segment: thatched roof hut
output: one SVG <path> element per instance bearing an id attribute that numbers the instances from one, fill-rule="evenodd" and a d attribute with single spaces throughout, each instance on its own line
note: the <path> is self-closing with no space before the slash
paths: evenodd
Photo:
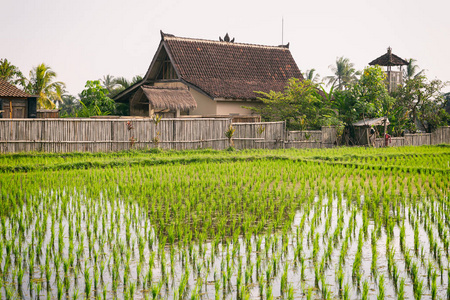
<path id="1" fill-rule="evenodd" d="M 170 88 L 141 85 L 131 100 L 131 103 L 138 105 L 148 105 L 153 112 L 150 114 L 172 111 L 188 111 L 196 108 L 197 104 L 187 88 Z"/>

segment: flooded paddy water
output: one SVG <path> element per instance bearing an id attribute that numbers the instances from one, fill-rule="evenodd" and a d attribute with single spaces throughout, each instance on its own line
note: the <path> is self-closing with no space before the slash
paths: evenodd
<path id="1" fill-rule="evenodd" d="M 0 293 L 2 299 L 77 299 L 90 298 L 113 299 L 404 299 L 443 299 L 449 296 L 448 248 L 449 244 L 448 172 L 406 172 L 394 169 L 357 167 L 290 160 L 263 160 L 146 167 L 142 166 L 84 170 L 6 174 L 0 178 L 2 201 L 9 202 L 10 212 L 2 214 L 0 225 Z"/>

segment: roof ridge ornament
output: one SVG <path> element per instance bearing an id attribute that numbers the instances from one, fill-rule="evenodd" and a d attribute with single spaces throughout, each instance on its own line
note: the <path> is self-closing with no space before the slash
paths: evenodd
<path id="1" fill-rule="evenodd" d="M 176 37 L 172 34 L 164 33 L 161 29 L 160 31 L 161 37 L 164 41 L 165 36 L 166 37 Z"/>
<path id="2" fill-rule="evenodd" d="M 223 39 L 221 39 L 223 38 L 219 36 L 219 41 L 223 42 L 227 42 L 234 43 L 235 39 L 233 36 L 233 39 L 230 40 L 230 38 L 227 32 Z"/>
<path id="3" fill-rule="evenodd" d="M 278 46 L 278 47 L 285 48 L 289 49 L 290 42 L 286 43 L 288 44 L 283 45 L 283 44 Z"/>

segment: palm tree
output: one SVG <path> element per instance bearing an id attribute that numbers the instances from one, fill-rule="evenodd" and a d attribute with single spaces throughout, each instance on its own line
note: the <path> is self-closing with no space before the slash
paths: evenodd
<path id="1" fill-rule="evenodd" d="M 317 71 L 313 68 L 314 69 L 306 70 L 306 72 L 302 74 L 306 80 L 310 80 L 311 82 L 316 83 L 320 80 L 320 75 L 317 73 L 314 72 Z"/>
<path id="2" fill-rule="evenodd" d="M 417 71 L 419 70 L 419 66 L 416 64 L 417 60 L 411 58 L 408 60 L 408 64 L 406 68 L 406 69 L 403 70 L 403 76 L 405 81 L 416 77 L 421 75 L 425 70 L 423 70 Z"/>
<path id="3" fill-rule="evenodd" d="M 80 102 L 76 97 L 72 95 L 71 95 L 66 94 L 62 95 L 62 102 L 60 106 L 59 105 L 60 111 L 60 116 L 74 116 L 78 110 L 80 110 L 82 106 Z"/>
<path id="4" fill-rule="evenodd" d="M 39 95 L 38 101 L 40 108 L 55 108 L 56 106 L 55 102 L 62 102 L 61 96 L 63 93 L 65 87 L 65 83 L 59 81 L 53 82 L 57 75 L 50 67 L 43 63 L 33 68 L 30 72 L 30 78 L 26 85 L 26 91 L 31 94 Z"/>
<path id="5" fill-rule="evenodd" d="M 101 85 L 108 90 L 109 94 L 111 94 L 117 86 L 116 79 L 113 75 L 107 74 L 109 75 L 104 75 L 102 79 L 101 80 Z"/>
<path id="6" fill-rule="evenodd" d="M 357 76 L 360 75 L 360 72 L 355 70 L 354 66 L 355 65 L 348 60 L 350 59 L 342 57 L 337 58 L 336 62 L 336 66 L 329 65 L 329 67 L 335 75 L 328 76 L 324 78 L 328 82 L 327 85 L 331 85 L 341 91 L 347 88 L 349 85 L 357 80 Z"/>
<path id="7" fill-rule="evenodd" d="M 14 65 L 12 65 L 6 58 L 4 59 L 0 59 L 0 78 L 14 85 L 18 85 L 19 84 L 23 85 L 24 83 L 24 77 L 19 68 Z"/>
<path id="8" fill-rule="evenodd" d="M 115 78 L 111 77 L 112 79 L 112 83 L 114 84 L 113 88 L 110 92 L 110 97 L 113 97 L 131 86 L 141 81 L 142 81 L 143 77 L 138 75 L 137 75 L 133 77 L 131 81 L 130 81 L 124 77 L 117 77 Z"/>

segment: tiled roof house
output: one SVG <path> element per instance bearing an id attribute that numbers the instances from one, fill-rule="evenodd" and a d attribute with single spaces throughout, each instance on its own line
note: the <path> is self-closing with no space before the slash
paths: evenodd
<path id="1" fill-rule="evenodd" d="M 0 79 L 0 118 L 36 118 L 37 114 L 37 97 L 29 94 L 19 89 L 13 85 L 2 79 Z"/>
<path id="2" fill-rule="evenodd" d="M 237 43 L 229 39 L 228 35 L 218 41 L 179 37 L 161 32 L 161 42 L 143 80 L 117 95 L 114 100 L 130 104 L 130 114 L 146 116 L 156 112 L 171 112 L 175 115 L 183 114 L 198 115 L 247 115 L 251 111 L 241 107 L 256 105 L 258 94 L 254 91 L 283 91 L 290 77 L 304 79 L 287 46 L 268 46 Z"/>

